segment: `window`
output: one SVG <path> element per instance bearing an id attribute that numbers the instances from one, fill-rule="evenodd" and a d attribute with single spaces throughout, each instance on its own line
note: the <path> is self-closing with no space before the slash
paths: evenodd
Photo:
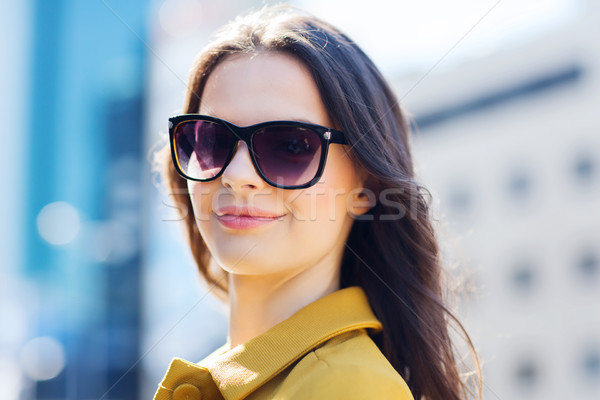
<path id="1" fill-rule="evenodd" d="M 573 165 L 573 170 L 572 170 L 574 178 L 578 183 L 585 184 L 589 184 L 593 181 L 595 174 L 596 167 L 595 162 L 591 154 L 581 153 L 576 156 Z"/>
<path id="2" fill-rule="evenodd" d="M 576 265 L 578 273 L 581 279 L 585 282 L 594 282 L 598 278 L 600 266 L 600 262 L 598 254 L 591 249 L 588 249 L 583 251 L 578 260 Z"/>
<path id="3" fill-rule="evenodd" d="M 581 369 L 584 377 L 591 382 L 600 383 L 600 350 L 597 348 L 590 348 L 585 351 L 581 360 Z"/>
<path id="4" fill-rule="evenodd" d="M 513 290 L 521 294 L 527 294 L 533 291 L 537 280 L 537 273 L 533 261 L 526 259 L 517 261 L 511 270 L 510 280 Z"/>
<path id="5" fill-rule="evenodd" d="M 527 170 L 523 169 L 515 169 L 509 174 L 507 187 L 510 197 L 515 200 L 520 201 L 527 199 L 531 194 L 533 184 L 533 180 L 531 174 Z"/>
<path id="6" fill-rule="evenodd" d="M 525 358 L 517 362 L 515 366 L 514 375 L 515 385 L 519 390 L 529 392 L 535 389 L 537 385 L 540 378 L 540 372 L 538 363 L 532 358 Z"/>

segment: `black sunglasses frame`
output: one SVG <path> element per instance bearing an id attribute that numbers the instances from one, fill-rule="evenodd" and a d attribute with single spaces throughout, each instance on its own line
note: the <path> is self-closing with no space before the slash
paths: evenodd
<path id="1" fill-rule="evenodd" d="M 215 117 L 199 114 L 182 114 L 169 117 L 169 129 L 171 153 L 175 168 L 179 175 L 188 180 L 203 182 L 211 181 L 220 177 L 233 158 L 239 140 L 244 141 L 247 145 L 255 169 L 263 180 L 270 185 L 278 188 L 287 189 L 301 189 L 310 187 L 317 183 L 321 177 L 324 170 L 328 152 L 328 147 L 330 143 L 347 144 L 344 133 L 338 130 L 315 124 L 296 121 L 289 121 L 285 120 L 264 122 L 244 127 L 240 127 L 229 122 Z M 268 179 L 260 168 L 257 162 L 252 144 L 252 138 L 261 128 L 276 126 L 297 127 L 307 129 L 316 133 L 321 142 L 321 155 L 318 168 L 315 177 L 307 183 L 300 185 L 291 186 L 279 184 Z M 206 179 L 193 178 L 184 173 L 180 167 L 175 144 L 175 131 L 180 124 L 192 121 L 207 121 L 220 124 L 226 127 L 238 138 L 232 147 L 221 170 L 214 177 Z"/>

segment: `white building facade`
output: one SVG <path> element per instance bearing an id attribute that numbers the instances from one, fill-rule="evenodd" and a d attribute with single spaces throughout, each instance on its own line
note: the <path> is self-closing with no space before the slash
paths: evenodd
<path id="1" fill-rule="evenodd" d="M 484 399 L 600 399 L 600 84 L 599 7 L 590 3 L 585 18 L 535 39 L 439 73 L 434 71 L 415 85 L 419 77 L 404 77 L 395 82 L 396 93 L 418 123 L 413 142 L 419 176 L 432 192 L 433 215 L 440 220 L 440 237 L 450 275 L 462 278 L 458 312 L 471 335 L 483 363 Z"/>

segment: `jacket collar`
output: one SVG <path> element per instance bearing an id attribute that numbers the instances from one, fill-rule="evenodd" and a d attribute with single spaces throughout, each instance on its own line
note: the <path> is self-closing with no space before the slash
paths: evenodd
<path id="1" fill-rule="evenodd" d="M 214 352 L 199 364 L 210 372 L 215 383 L 225 399 L 230 400 L 242 398 L 262 385 L 315 347 L 342 333 L 367 327 L 374 333 L 382 331 L 382 324 L 373 313 L 363 289 L 358 286 L 352 286 L 331 293 L 304 307 L 287 319 L 274 326 L 262 334 L 225 352 L 224 346 Z"/>
<path id="2" fill-rule="evenodd" d="M 368 329 L 374 333 L 382 331 L 382 324 L 373 313 L 363 289 L 358 286 L 352 286 L 329 294 L 304 307 L 287 319 L 274 326 L 262 334 L 229 350 L 225 345 L 215 351 L 198 364 L 177 358 L 173 360 L 155 395 L 155 400 L 169 400 L 192 391 L 199 391 L 211 399 L 237 400 L 245 397 L 313 349 L 333 337 L 353 330 Z"/>

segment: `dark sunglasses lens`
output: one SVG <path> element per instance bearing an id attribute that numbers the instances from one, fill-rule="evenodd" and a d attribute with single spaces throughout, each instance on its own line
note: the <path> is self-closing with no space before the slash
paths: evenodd
<path id="1" fill-rule="evenodd" d="M 183 122 L 176 126 L 174 134 L 174 144 L 176 152 L 178 165 L 182 172 L 189 177 L 196 179 L 209 179 L 214 177 L 221 171 L 230 152 L 235 142 L 235 136 L 224 126 L 214 122 L 197 120 L 199 121 L 189 121 Z"/>
<path id="2" fill-rule="evenodd" d="M 320 138 L 316 132 L 306 128 L 286 126 L 270 126 L 257 131 L 253 138 L 253 146 L 258 166 L 266 177 L 273 182 L 287 186 L 299 186 L 307 183 L 315 177 L 318 170 L 322 151 Z"/>

